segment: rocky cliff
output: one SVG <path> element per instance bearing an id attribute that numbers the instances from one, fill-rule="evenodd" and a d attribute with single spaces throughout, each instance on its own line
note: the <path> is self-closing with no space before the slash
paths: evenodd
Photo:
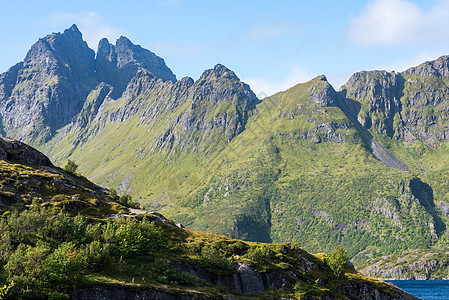
<path id="1" fill-rule="evenodd" d="M 448 138 L 448 130 L 447 99 L 449 95 L 447 84 L 449 79 L 448 56 L 443 56 L 434 61 L 424 63 L 400 73 L 381 71 L 360 72 L 353 75 L 342 88 L 346 95 L 348 101 L 352 101 L 353 104 L 349 112 L 356 117 L 362 126 L 379 134 L 383 134 L 396 139 L 409 142 L 420 141 L 431 147 L 435 147 L 437 142 Z"/>

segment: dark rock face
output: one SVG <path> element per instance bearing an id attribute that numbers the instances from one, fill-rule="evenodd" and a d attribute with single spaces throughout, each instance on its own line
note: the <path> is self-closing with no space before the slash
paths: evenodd
<path id="1" fill-rule="evenodd" d="M 317 103 L 321 106 L 324 107 L 328 107 L 337 106 L 338 97 L 336 92 L 333 87 L 329 84 L 325 76 L 323 75 L 312 80 L 319 80 L 325 82 L 325 83 L 324 87 L 315 85 L 311 87 L 308 91 L 310 93 L 309 96 L 310 97 Z"/>
<path id="2" fill-rule="evenodd" d="M 342 288 L 341 292 L 350 299 L 367 300 L 419 300 L 419 298 L 402 291 L 397 288 L 394 289 L 394 293 L 390 294 L 378 292 L 373 286 L 366 283 L 350 283 Z"/>
<path id="3" fill-rule="evenodd" d="M 145 69 L 152 75 L 165 81 L 176 82 L 176 77 L 166 65 L 163 59 L 159 57 L 152 52 L 130 42 L 130 40 L 122 36 L 117 41 L 115 46 L 109 43 L 107 39 L 100 40 L 97 53 L 96 62 L 98 73 L 102 80 L 107 83 L 117 87 L 118 91 L 118 95 L 124 90 L 129 82 L 136 74 L 141 69 Z"/>
<path id="4" fill-rule="evenodd" d="M 393 137 L 394 133 L 393 123 L 395 115 L 401 110 L 401 104 L 399 100 L 401 97 L 401 92 L 400 87 L 403 80 L 401 76 L 394 73 L 389 73 L 385 71 L 378 71 L 364 72 L 366 71 L 353 74 L 345 86 L 347 90 L 346 98 L 352 99 L 361 103 L 361 107 L 360 111 L 351 110 L 350 113 L 359 121 L 361 125 L 368 129 L 372 129 L 379 133 Z"/>
<path id="5" fill-rule="evenodd" d="M 37 150 L 21 142 L 14 140 L 6 138 L 0 138 L 0 159 L 3 160 L 14 161 L 18 161 L 40 166 L 53 167 L 53 165 L 49 159 L 43 154 Z"/>
<path id="6" fill-rule="evenodd" d="M 236 270 L 236 272 L 230 275 L 218 275 L 208 271 L 198 266 L 187 264 L 179 264 L 174 266 L 177 270 L 185 272 L 199 279 L 203 282 L 212 285 L 218 285 L 230 291 L 235 291 L 242 294 L 248 294 L 246 295 L 256 294 L 269 289 L 277 289 L 281 288 L 283 284 L 288 283 L 280 274 L 264 273 L 255 272 L 248 264 L 239 264 Z"/>
<path id="7" fill-rule="evenodd" d="M 233 138 L 244 130 L 249 114 L 256 106 L 260 102 L 251 90 L 249 86 L 244 83 L 230 70 L 222 65 L 218 64 L 212 69 L 205 71 L 200 78 L 194 84 L 189 92 L 187 101 L 191 102 L 190 109 L 180 123 L 184 131 L 192 133 L 188 139 L 181 141 L 181 147 L 186 147 L 191 141 L 195 141 L 194 132 L 199 131 L 203 133 L 197 144 L 206 144 L 220 137 L 224 136 L 226 142 L 230 142 Z"/>
<path id="8" fill-rule="evenodd" d="M 78 300 L 103 299 L 108 300 L 132 300 L 143 299 L 166 300 L 179 300 L 202 299 L 209 299 L 211 298 L 199 294 L 184 292 L 186 293 L 179 293 L 164 291 L 159 291 L 155 289 L 124 286 L 99 286 L 95 287 L 89 287 L 78 289 L 72 292 L 69 299 Z"/>

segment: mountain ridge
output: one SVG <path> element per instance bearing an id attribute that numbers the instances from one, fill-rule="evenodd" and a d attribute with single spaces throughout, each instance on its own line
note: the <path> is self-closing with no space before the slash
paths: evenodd
<path id="1" fill-rule="evenodd" d="M 437 159 L 449 160 L 446 150 L 446 119 L 435 117 L 446 108 L 446 57 L 405 73 L 374 71 L 355 73 L 338 92 L 321 76 L 261 100 L 230 70 L 219 64 L 203 73 L 197 81 L 187 77 L 176 81 L 169 75 L 164 79 L 145 67 L 145 61 L 136 61 L 134 56 L 124 56 L 123 63 L 119 65 L 117 45 L 122 43 L 130 49 L 143 49 L 128 45 L 129 40 L 123 38 L 114 47 L 105 40 L 100 41 L 97 70 L 111 68 L 111 79 L 104 75 L 85 81 L 92 86 L 71 119 L 56 130 L 41 130 L 43 122 L 31 121 L 28 128 L 4 126 L 3 132 L 30 141 L 60 164 L 69 159 L 75 160 L 84 174 L 103 185 L 116 188 L 120 193 L 131 193 L 146 208 L 163 212 L 193 229 L 225 234 L 231 237 L 254 241 L 275 242 L 298 240 L 314 251 L 329 251 L 336 243 L 345 246 L 351 255 L 363 261 L 363 255 L 380 255 L 396 251 L 393 246 L 402 250 L 446 245 L 449 199 L 445 194 L 447 170 Z M 0 109 L 2 119 L 13 118 L 11 101 L 8 92 L 13 77 L 23 71 L 23 65 L 19 64 L 0 76 Z M 27 87 L 16 85 L 13 89 L 26 91 Z M 36 111 L 36 120 L 44 120 L 43 115 Z M 43 104 L 52 102 L 44 97 L 40 100 Z M 127 63 L 131 65 L 129 74 L 125 71 Z M 33 85 L 45 84 L 33 80 Z M 77 90 L 74 85 L 70 93 Z"/>

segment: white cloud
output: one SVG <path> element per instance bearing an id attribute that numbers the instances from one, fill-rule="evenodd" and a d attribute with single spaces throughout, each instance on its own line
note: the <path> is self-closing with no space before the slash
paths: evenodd
<path id="1" fill-rule="evenodd" d="M 410 1 L 402 0 L 374 0 L 366 5 L 359 15 L 351 20 L 349 29 L 347 33 L 347 37 L 356 43 L 367 46 L 383 45 L 382 46 L 408 45 L 425 42 L 438 42 L 449 37 L 449 0 L 441 0 L 432 6 L 429 10 L 425 11 Z"/>
<path id="2" fill-rule="evenodd" d="M 114 42 L 120 35 L 120 30 L 111 26 L 99 15 L 95 12 L 89 11 L 74 13 L 60 13 L 54 14 L 43 21 L 53 26 L 64 26 L 67 28 L 74 24 L 76 24 L 83 35 L 83 39 L 88 43 L 89 47 L 96 50 L 100 39 L 103 38 L 108 38 L 109 42 Z"/>
<path id="3" fill-rule="evenodd" d="M 262 77 L 252 78 L 243 79 L 243 81 L 250 85 L 251 88 L 259 99 L 263 99 L 264 97 L 272 95 L 280 91 L 285 90 L 299 83 L 308 81 L 316 76 L 309 73 L 305 70 L 297 66 L 293 66 L 290 71 L 290 72 L 285 78 L 285 79 L 279 82 L 274 82 Z"/>

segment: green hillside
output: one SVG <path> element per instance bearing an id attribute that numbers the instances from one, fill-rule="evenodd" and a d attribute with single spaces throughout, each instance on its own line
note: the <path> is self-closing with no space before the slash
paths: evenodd
<path id="1" fill-rule="evenodd" d="M 346 247 L 351 257 L 361 252 L 370 255 L 379 255 L 403 249 L 425 248 L 435 244 L 444 236 L 446 219 L 436 207 L 423 204 L 427 182 L 420 174 L 389 167 L 374 157 L 371 142 L 373 134 L 380 142 L 386 142 L 355 122 L 350 114 L 340 109 L 342 98 L 322 76 L 263 100 L 255 109 L 247 105 L 242 109 L 238 98 L 225 99 L 210 106 L 195 107 L 196 97 L 174 103 L 175 98 L 168 98 L 164 91 L 172 87 L 172 83 L 158 83 L 157 94 L 153 94 L 155 80 L 142 77 L 137 79 L 147 86 L 143 93 L 114 100 L 105 100 L 98 114 L 80 136 L 76 128 L 67 128 L 58 144 L 48 153 L 63 163 L 68 157 L 80 164 L 82 172 L 97 182 L 132 194 L 146 208 L 164 213 L 191 229 L 217 233 L 252 241 L 275 242 L 298 241 L 311 251 L 329 251 L 337 244 Z M 228 139 L 225 134 L 236 125 L 219 128 L 207 125 L 224 115 L 242 120 L 241 132 Z M 203 125 L 186 127 L 181 120 L 201 118 Z M 138 113 L 112 120 L 112 116 L 125 115 L 133 109 Z M 144 118 L 140 111 L 154 112 Z M 244 119 L 237 112 L 247 109 Z M 193 84 L 199 86 L 204 78 Z M 164 108 L 158 111 L 157 104 Z M 391 154 L 383 153 L 395 159 Z"/>
<path id="2" fill-rule="evenodd" d="M 141 210 L 134 211 L 115 202 L 113 193 L 93 184 L 69 167 L 65 170 L 55 167 L 45 156 L 34 149 L 18 141 L 0 138 L 0 145 L 0 210 L 0 299 L 117 299 L 118 295 L 128 299 L 142 298 L 147 299 L 275 299 L 283 298 L 300 299 L 305 297 L 343 299 L 361 296 L 381 295 L 385 299 L 417 299 L 382 281 L 364 276 L 352 268 L 343 249 L 336 248 L 332 253 L 313 255 L 303 250 L 299 243 L 267 244 L 241 241 L 222 236 L 194 232 L 177 226 L 171 221 L 159 214 Z"/>

